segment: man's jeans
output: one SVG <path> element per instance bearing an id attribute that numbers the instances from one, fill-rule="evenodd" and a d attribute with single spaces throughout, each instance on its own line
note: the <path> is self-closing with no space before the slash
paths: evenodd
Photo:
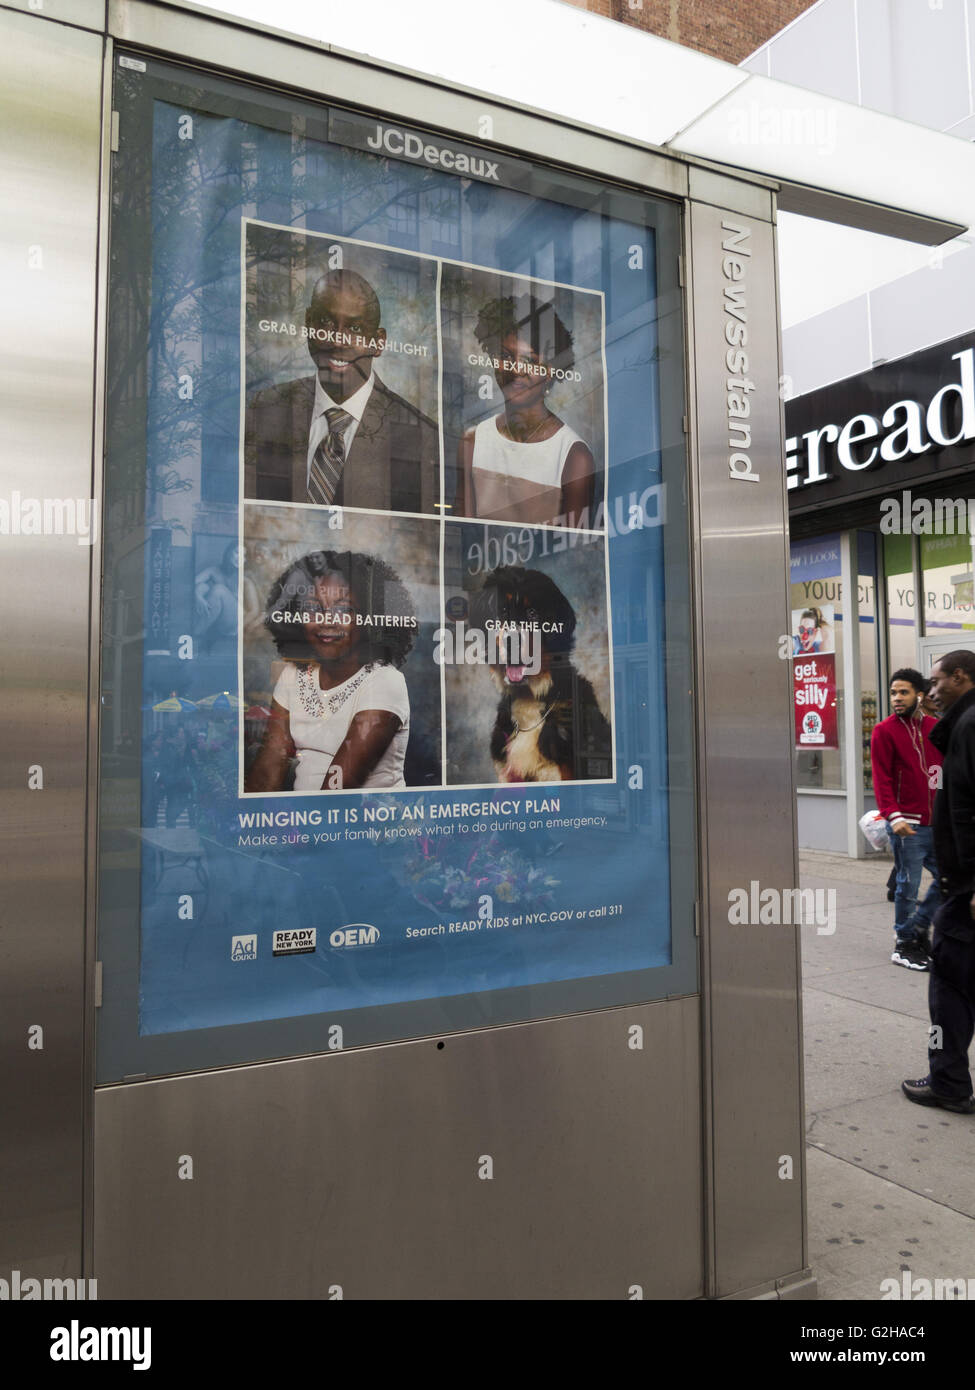
<path id="1" fill-rule="evenodd" d="M 898 945 L 907 945 L 915 941 L 918 931 L 925 932 L 929 929 L 935 912 L 942 903 L 942 897 L 938 885 L 938 872 L 933 851 L 933 834 L 931 826 L 915 826 L 913 835 L 898 836 L 887 828 L 894 856 L 896 874 L 895 905 L 895 931 Z M 933 880 L 922 902 L 917 901 L 923 867 L 933 875 Z"/>

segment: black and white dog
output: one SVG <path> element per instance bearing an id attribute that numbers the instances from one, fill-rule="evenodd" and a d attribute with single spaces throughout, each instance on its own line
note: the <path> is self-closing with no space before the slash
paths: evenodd
<path id="1" fill-rule="evenodd" d="M 574 609 L 554 581 L 543 572 L 507 565 L 490 572 L 472 602 L 471 620 L 478 628 L 522 637 L 508 645 L 515 653 L 515 662 L 506 665 L 503 658 L 489 667 L 500 696 L 489 747 L 499 782 L 572 781 L 611 777 L 612 737 L 609 723 L 601 711 L 593 688 L 571 661 L 577 619 Z M 525 646 L 538 654 L 535 662 L 524 664 Z"/>

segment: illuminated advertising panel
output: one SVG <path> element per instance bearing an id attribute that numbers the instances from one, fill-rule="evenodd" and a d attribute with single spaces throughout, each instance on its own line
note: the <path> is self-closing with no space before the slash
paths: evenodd
<path id="1" fill-rule="evenodd" d="M 149 64 L 116 70 L 121 146 L 115 165 L 109 371 L 99 933 L 107 980 L 98 1054 L 102 1079 L 320 1051 L 650 999 L 695 987 L 687 523 L 682 426 L 683 357 L 676 208 L 454 140 Z M 138 785 L 139 817 L 111 789 Z"/>

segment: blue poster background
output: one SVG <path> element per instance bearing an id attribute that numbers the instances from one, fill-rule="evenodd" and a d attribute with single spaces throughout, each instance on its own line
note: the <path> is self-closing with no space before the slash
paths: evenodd
<path id="1" fill-rule="evenodd" d="M 440 998 L 449 1022 L 452 998 L 512 987 L 641 970 L 671 962 L 667 723 L 664 675 L 664 572 L 653 232 L 583 204 L 547 201 L 253 124 L 198 112 L 156 102 L 152 154 L 152 293 L 148 371 L 146 622 L 143 693 L 140 1033 L 154 1034 Z M 600 291 L 605 295 L 608 416 L 606 513 L 614 671 L 615 782 L 589 785 L 539 784 L 319 798 L 239 796 L 238 752 L 242 722 L 261 717 L 238 693 L 238 610 L 262 599 L 248 592 L 237 544 L 240 444 L 241 219 L 246 216 Z M 358 807 L 356 827 L 398 825 L 405 833 L 395 839 L 300 840 L 350 828 L 327 823 L 329 807 Z M 292 957 L 271 956 L 272 931 L 314 926 L 316 951 Z M 318 826 L 246 827 L 240 817 L 293 809 L 321 812 Z M 432 835 L 433 808 L 473 802 L 487 812 L 448 817 L 453 833 Z M 456 1017 L 457 1027 L 491 1020 L 483 1011 Z M 254 936 L 256 952 L 233 950 L 234 938 Z M 364 943 L 347 933 L 359 923 L 376 930 Z M 444 398 L 456 387 L 444 370 Z"/>

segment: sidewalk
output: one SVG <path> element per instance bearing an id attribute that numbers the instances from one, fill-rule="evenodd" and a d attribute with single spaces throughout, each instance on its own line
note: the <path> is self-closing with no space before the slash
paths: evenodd
<path id="1" fill-rule="evenodd" d="M 927 974 L 892 965 L 893 904 L 886 901 L 886 881 L 893 859 L 856 861 L 837 855 L 802 850 L 800 857 L 801 887 L 836 890 L 836 931 L 832 936 L 818 935 L 815 925 L 802 927 L 803 1011 L 807 1129 L 809 1259 L 822 1299 L 880 1299 L 882 1279 L 900 1279 L 905 1268 L 916 1278 L 975 1278 L 975 1118 L 914 1105 L 900 1092 L 900 1081 L 927 1073 Z"/>

